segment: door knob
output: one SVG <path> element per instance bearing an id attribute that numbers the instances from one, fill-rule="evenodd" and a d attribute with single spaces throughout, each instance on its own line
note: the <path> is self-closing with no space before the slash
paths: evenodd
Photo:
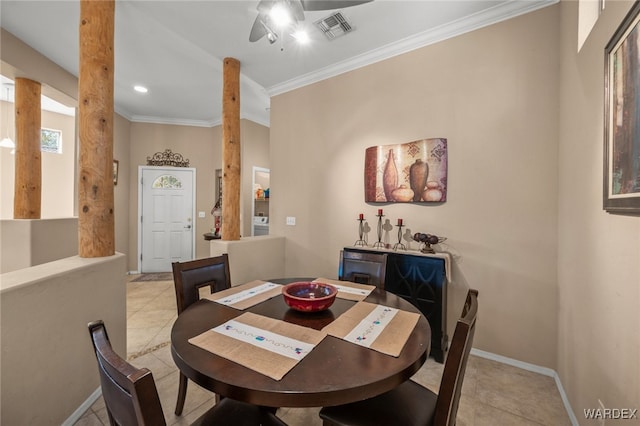
<path id="1" fill-rule="evenodd" d="M 183 228 L 187 229 L 191 229 L 191 225 L 188 225 Z"/>

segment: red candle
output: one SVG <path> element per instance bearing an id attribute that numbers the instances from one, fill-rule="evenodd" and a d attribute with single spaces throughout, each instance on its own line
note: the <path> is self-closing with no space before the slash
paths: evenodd
<path id="1" fill-rule="evenodd" d="M 399 218 L 397 221 L 397 225 L 400 226 L 403 224 L 403 219 Z"/>
<path id="2" fill-rule="evenodd" d="M 382 216 L 383 212 L 383 211 L 382 209 L 378 209 L 378 215 L 381 216 Z"/>
<path id="3" fill-rule="evenodd" d="M 364 219 L 364 217 L 363 213 L 360 213 L 359 215 L 359 219 L 362 220 Z"/>

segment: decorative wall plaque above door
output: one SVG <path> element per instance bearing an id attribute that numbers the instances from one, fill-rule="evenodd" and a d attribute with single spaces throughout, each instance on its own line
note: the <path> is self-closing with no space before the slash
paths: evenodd
<path id="1" fill-rule="evenodd" d="M 157 152 L 151 157 L 147 157 L 147 166 L 164 166 L 185 167 L 189 167 L 189 159 L 184 159 L 182 155 L 178 153 L 174 153 L 169 149 L 165 149 L 165 152 Z"/>

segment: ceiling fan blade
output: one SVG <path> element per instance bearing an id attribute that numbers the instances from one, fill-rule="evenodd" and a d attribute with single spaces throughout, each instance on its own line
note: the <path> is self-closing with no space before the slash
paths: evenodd
<path id="1" fill-rule="evenodd" d="M 267 34 L 267 28 L 263 25 L 262 20 L 262 15 L 259 14 L 256 18 L 251 29 L 249 40 L 251 42 L 257 41 L 263 37 Z"/>
<path id="2" fill-rule="evenodd" d="M 290 5 L 290 9 L 292 16 L 295 21 L 305 21 L 304 10 L 301 0 L 290 0 L 289 5 Z"/>
<path id="3" fill-rule="evenodd" d="M 331 10 L 333 9 L 346 8 L 359 5 L 373 1 L 374 0 L 300 0 L 305 11 L 310 11 Z"/>
<path id="4" fill-rule="evenodd" d="M 274 5 L 277 1 L 278 0 L 261 0 L 258 2 L 257 9 L 260 14 L 268 14 L 270 10 Z"/>
<path id="5" fill-rule="evenodd" d="M 270 10 L 276 2 L 276 0 L 260 0 L 255 8 L 258 10 L 258 15 L 255 20 L 252 26 L 249 38 L 249 42 L 253 42 L 257 41 L 266 35 L 267 35 L 268 31 L 264 23 L 268 18 L 268 14 Z"/>

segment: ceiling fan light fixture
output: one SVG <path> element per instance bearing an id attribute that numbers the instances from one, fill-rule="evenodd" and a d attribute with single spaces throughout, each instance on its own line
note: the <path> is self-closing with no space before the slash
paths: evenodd
<path id="1" fill-rule="evenodd" d="M 264 33 L 266 36 L 270 44 L 274 44 L 278 39 L 278 36 L 276 32 L 272 30 L 270 26 L 263 20 L 260 20 L 260 23 L 264 29 Z"/>
<path id="2" fill-rule="evenodd" d="M 300 29 L 295 31 L 292 35 L 293 38 L 300 44 L 305 44 L 309 43 L 310 40 L 309 35 L 306 30 L 302 29 Z"/>
<path id="3" fill-rule="evenodd" d="M 267 33 L 267 38 L 270 44 L 274 44 L 278 39 L 278 35 L 274 32 L 271 32 L 271 31 Z"/>

